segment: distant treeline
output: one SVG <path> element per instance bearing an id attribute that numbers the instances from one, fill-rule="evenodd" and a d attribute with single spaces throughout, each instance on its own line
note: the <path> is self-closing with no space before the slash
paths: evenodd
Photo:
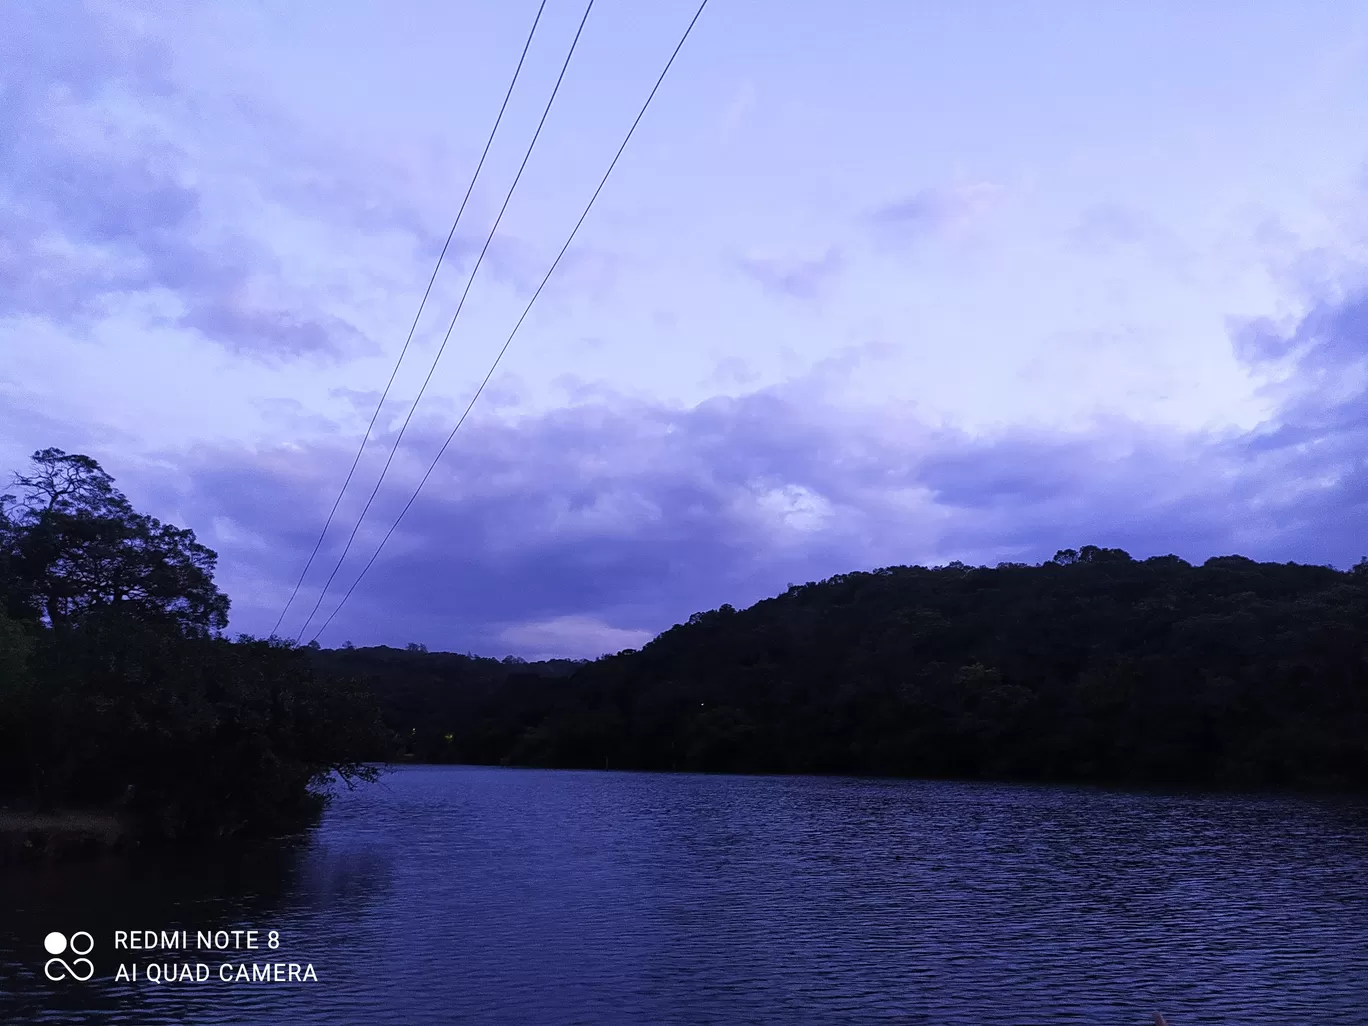
<path id="1" fill-rule="evenodd" d="M 74 808 L 113 811 L 144 838 L 209 838 L 292 829 L 310 822 L 322 806 L 330 777 L 369 778 L 376 774 L 362 760 L 387 757 L 394 748 L 367 687 L 358 682 L 324 677 L 309 664 L 306 651 L 281 642 L 222 638 L 230 605 L 211 580 L 216 558 L 192 533 L 135 512 L 95 460 L 50 449 L 35 454 L 30 474 L 15 477 L 13 494 L 0 495 L 0 806 L 37 812 Z"/>
<path id="2" fill-rule="evenodd" d="M 1245 787 L 1361 787 L 1368 783 L 1368 561 L 1347 572 L 1320 566 L 1260 563 L 1238 556 L 1216 557 L 1196 567 L 1172 555 L 1137 561 L 1121 550 L 1086 546 L 1039 565 L 894 567 L 798 586 L 743 611 L 724 605 L 663 633 L 645 647 L 588 663 L 523 663 L 390 649 L 331 650 L 313 654 L 319 670 L 365 677 L 375 689 L 386 719 L 415 759 L 536 766 L 1174 783 Z"/>

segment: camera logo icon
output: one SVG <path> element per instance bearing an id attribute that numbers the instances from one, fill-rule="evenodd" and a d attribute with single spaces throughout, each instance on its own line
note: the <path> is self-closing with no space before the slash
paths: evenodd
<path id="1" fill-rule="evenodd" d="M 50 981 L 59 981 L 70 978 L 79 982 L 89 981 L 94 973 L 94 963 L 86 956 L 93 950 L 94 944 L 93 936 L 87 931 L 77 931 L 68 939 L 62 932 L 53 931 L 44 938 L 44 948 L 51 957 L 44 965 L 44 973 Z M 68 951 L 76 957 L 69 963 L 61 956 Z"/>

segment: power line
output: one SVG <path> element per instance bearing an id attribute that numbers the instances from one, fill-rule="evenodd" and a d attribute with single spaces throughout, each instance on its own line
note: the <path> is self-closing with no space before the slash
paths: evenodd
<path id="1" fill-rule="evenodd" d="M 446 333 L 421 387 L 406 416 L 379 477 L 358 518 L 345 545 L 314 606 L 296 638 L 298 642 L 317 613 L 328 590 L 340 569 L 361 526 L 386 476 L 409 424 L 442 356 L 478 271 L 536 145 L 574 53 L 594 2 L 589 1 L 535 132 L 472 270 Z"/>
<path id="2" fill-rule="evenodd" d="M 345 604 L 368 571 L 417 498 L 423 487 L 495 372 L 532 307 L 570 246 L 589 213 L 663 81 L 707 4 L 708 0 L 703 0 L 679 41 L 576 224 L 532 296 L 482 382 L 397 518 L 344 596 L 310 641 L 316 641 Z"/>
<path id="3" fill-rule="evenodd" d="M 271 633 L 275 636 L 319 551 L 347 488 L 350 483 L 413 337 L 438 273 L 492 144 L 519 76 L 546 2 L 542 0 L 540 4 L 497 116 L 453 223 L 439 256 L 401 352 L 364 435 L 357 453 L 304 568 Z"/>

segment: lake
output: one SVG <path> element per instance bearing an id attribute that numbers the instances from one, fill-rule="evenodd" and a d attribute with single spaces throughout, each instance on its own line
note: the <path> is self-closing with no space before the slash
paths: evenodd
<path id="1" fill-rule="evenodd" d="M 339 796 L 318 829 L 303 838 L 188 857 L 141 854 L 42 870 L 8 870 L 0 882 L 0 1020 L 6 1023 L 253 1024 L 652 1024 L 657 1023 L 1148 1024 L 1157 1008 L 1176 1026 L 1204 1023 L 1314 1026 L 1368 1023 L 1368 804 L 1359 799 L 1122 792 L 1081 788 L 829 778 L 704 776 L 403 766 L 373 785 Z M 48 981 L 43 970 L 82 972 L 69 948 L 54 966 L 43 942 L 51 931 L 91 936 L 93 979 Z M 127 943 L 185 930 L 186 950 L 115 948 L 117 930 Z M 289 963 L 311 967 L 318 980 L 289 981 Z M 114 980 L 118 968 L 137 965 L 138 980 Z M 148 981 L 151 963 L 165 976 L 192 978 Z"/>

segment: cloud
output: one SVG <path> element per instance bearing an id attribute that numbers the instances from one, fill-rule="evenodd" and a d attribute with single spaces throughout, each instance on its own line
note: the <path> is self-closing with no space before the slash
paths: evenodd
<path id="1" fill-rule="evenodd" d="M 1070 233 L 1074 243 L 1089 252 L 1106 252 L 1120 246 L 1133 245 L 1141 242 L 1151 235 L 1153 226 L 1137 211 L 1119 204 L 1101 204 L 1085 210 Z"/>
<path id="2" fill-rule="evenodd" d="M 1199 265 L 1195 251 L 1175 232 L 1144 210 L 1121 203 L 1109 202 L 1094 205 L 1084 210 L 1067 233 L 1067 240 L 1076 251 L 1088 258 L 1103 258 L 1111 261 L 1124 260 L 1127 255 L 1139 255 L 1170 272 L 1190 280 Z M 1266 225 L 1253 231 L 1256 246 L 1268 247 L 1275 244 L 1272 233 Z"/>
<path id="3" fill-rule="evenodd" d="M 1253 431 L 1187 432 L 1116 418 L 1098 420 L 1085 433 L 1018 427 L 978 436 L 928 424 L 903 405 L 853 411 L 826 400 L 823 382 L 808 380 L 679 409 L 603 393 L 584 404 L 536 416 L 476 418 L 457 439 L 370 573 L 323 640 L 403 642 L 419 636 L 433 647 L 528 655 L 608 652 L 722 602 L 744 606 L 795 582 L 883 564 L 1044 560 L 1059 548 L 1091 543 L 1123 547 L 1139 556 L 1172 552 L 1194 560 L 1236 551 L 1256 558 L 1349 565 L 1368 550 L 1368 381 L 1329 401 L 1317 383 L 1322 366 L 1348 371 L 1368 353 L 1356 294 L 1318 306 L 1289 331 L 1299 368 L 1276 415 Z M 351 455 L 349 440 L 288 449 L 202 448 L 173 456 L 180 473 L 163 500 L 212 530 L 216 516 L 232 529 L 220 537 L 222 578 L 235 599 L 235 628 L 263 631 L 273 622 L 312 544 Z M 349 586 L 444 437 L 446 426 L 421 417 L 414 422 L 393 476 L 338 583 Z M 306 584 L 307 601 L 286 622 L 298 626 L 330 562 L 322 562 Z M 346 524 L 377 467 L 363 464 L 362 485 L 341 511 Z M 338 551 L 339 526 L 323 552 Z"/>
<path id="4" fill-rule="evenodd" d="M 577 616 L 563 616 L 540 622 L 519 624 L 506 628 L 500 635 L 500 640 L 532 659 L 553 658 L 593 658 L 605 653 L 640 647 L 653 637 L 652 632 L 644 630 L 627 630 L 610 626 L 591 617 Z"/>
<path id="5" fill-rule="evenodd" d="M 840 250 L 832 247 L 820 257 L 813 259 L 773 258 L 753 256 L 740 258 L 740 267 L 767 290 L 791 297 L 810 300 L 818 297 L 835 279 L 845 266 Z"/>
<path id="6" fill-rule="evenodd" d="M 1354 481 L 1368 463 L 1362 454 L 1368 451 L 1368 287 L 1352 281 L 1329 286 L 1295 322 L 1283 325 L 1266 318 L 1233 323 L 1232 342 L 1236 356 L 1253 371 L 1271 379 L 1266 389 L 1279 398 L 1279 416 L 1261 426 L 1250 445 L 1262 454 L 1313 454 L 1325 466 L 1322 475 L 1338 475 L 1346 482 Z"/>
<path id="7" fill-rule="evenodd" d="M 707 384 L 726 387 L 751 385 L 760 377 L 748 362 L 737 356 L 728 356 L 720 359 L 706 380 Z"/>
<path id="8" fill-rule="evenodd" d="M 4 59 L 0 59 L 0 319 L 38 318 L 79 332 L 134 303 L 151 326 L 184 329 L 236 355 L 273 363 L 301 359 L 332 361 L 375 351 L 353 296 L 378 282 L 356 280 L 366 272 L 326 266 L 330 255 L 342 246 L 400 246 L 435 257 L 442 241 L 432 235 L 433 218 L 403 196 L 412 176 L 322 139 L 242 97 L 211 95 L 175 79 L 169 46 L 128 19 L 73 5 L 22 5 L 7 17 Z M 467 261 L 473 241 L 458 237 L 448 261 Z"/>
<path id="9" fill-rule="evenodd" d="M 1266 317 L 1228 319 L 1227 327 L 1235 356 L 1243 364 L 1249 367 L 1261 367 L 1284 358 L 1291 352 L 1294 342 L 1277 324 L 1272 318 Z"/>
<path id="10" fill-rule="evenodd" d="M 886 239 L 907 240 L 936 235 L 965 226 L 980 218 L 989 211 L 1001 192 L 1000 188 L 987 182 L 950 187 L 925 188 L 905 198 L 880 207 L 868 215 L 868 220 L 879 234 Z"/>
<path id="11" fill-rule="evenodd" d="M 758 92 L 753 81 L 746 79 L 739 84 L 724 108 L 719 119 L 718 137 L 725 141 L 735 137 L 755 107 L 758 96 Z"/>
<path id="12" fill-rule="evenodd" d="M 1353 367 L 1361 367 L 1368 354 L 1368 288 L 1356 290 L 1345 296 L 1316 304 L 1306 315 L 1288 340 L 1289 346 L 1300 349 L 1299 370 L 1304 375 L 1309 373 L 1324 374 L 1344 372 Z"/>

